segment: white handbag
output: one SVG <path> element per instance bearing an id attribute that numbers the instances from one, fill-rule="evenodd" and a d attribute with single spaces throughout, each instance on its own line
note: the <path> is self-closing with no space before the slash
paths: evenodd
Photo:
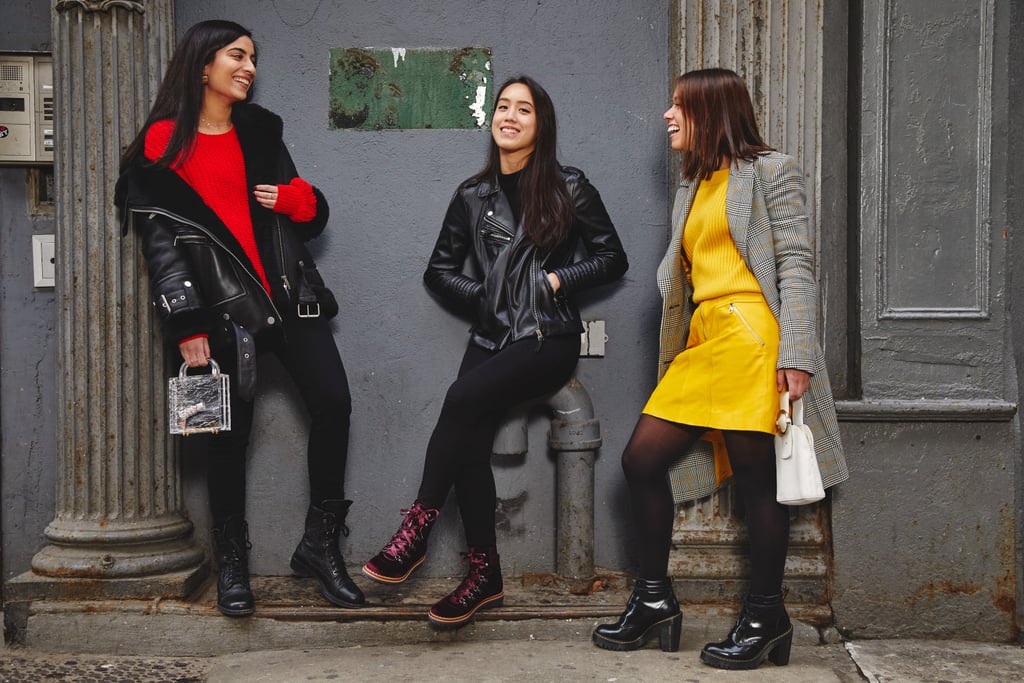
<path id="1" fill-rule="evenodd" d="M 813 436 L 809 427 L 804 422 L 803 399 L 794 401 L 790 412 L 789 392 L 785 390 L 780 397 L 780 408 L 777 423 L 778 431 L 774 437 L 776 456 L 777 490 L 777 502 L 787 505 L 803 505 L 816 502 L 823 499 L 825 495 L 821 476 L 814 448 Z"/>

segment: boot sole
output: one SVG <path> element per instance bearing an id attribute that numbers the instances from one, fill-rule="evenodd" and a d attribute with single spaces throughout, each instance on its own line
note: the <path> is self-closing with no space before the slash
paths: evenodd
<path id="1" fill-rule="evenodd" d="M 356 609 L 366 606 L 365 597 L 362 602 L 354 602 L 341 599 L 329 593 L 323 584 L 312 570 L 300 560 L 293 557 L 290 562 L 290 566 L 294 574 L 301 578 L 312 578 L 316 579 L 320 590 L 320 594 L 329 602 L 334 605 L 339 607 Z"/>
<path id="2" fill-rule="evenodd" d="M 758 668 L 765 660 L 770 659 L 778 666 L 784 666 L 788 664 L 789 658 L 789 649 L 793 632 L 792 625 L 788 630 L 770 641 L 756 656 L 746 659 L 725 659 L 702 650 L 700 656 L 702 662 L 713 667 L 730 670 L 752 670 Z M 781 659 L 775 652 L 778 647 L 785 647 L 784 661 L 776 661 Z M 789 643 L 785 642 L 788 637 Z"/>
<path id="3" fill-rule="evenodd" d="M 503 605 L 504 592 L 498 594 L 481 601 L 472 611 L 460 617 L 452 618 L 446 618 L 435 615 L 432 611 L 428 612 L 428 618 L 432 625 L 441 628 L 447 629 L 460 627 L 464 625 L 474 616 L 476 612 L 482 609 L 495 608 Z"/>
<path id="4" fill-rule="evenodd" d="M 658 638 L 661 649 L 666 652 L 677 652 L 679 647 L 679 635 L 681 628 L 681 614 L 676 614 L 653 624 L 639 637 L 631 641 L 619 641 L 608 638 L 597 633 L 592 633 L 592 641 L 594 645 L 604 649 L 618 651 L 632 651 L 642 648 L 653 639 Z M 664 629 L 668 629 L 667 634 Z"/>
<path id="5" fill-rule="evenodd" d="M 225 616 L 234 618 L 250 616 L 255 613 L 255 607 L 236 610 L 228 609 L 217 606 L 218 611 Z"/>
<path id="6" fill-rule="evenodd" d="M 413 571 L 421 565 L 425 560 L 425 556 L 415 562 L 404 575 L 397 577 L 388 576 L 376 573 L 367 566 L 369 565 L 364 565 L 361 570 L 364 575 L 373 580 L 381 583 L 390 584 L 396 584 L 405 582 Z"/>

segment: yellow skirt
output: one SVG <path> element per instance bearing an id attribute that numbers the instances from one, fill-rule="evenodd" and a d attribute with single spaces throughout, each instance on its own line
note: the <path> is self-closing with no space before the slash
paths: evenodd
<path id="1" fill-rule="evenodd" d="M 692 316 L 686 348 L 676 356 L 644 407 L 643 413 L 672 422 L 711 429 L 774 433 L 778 410 L 777 364 L 780 335 L 777 321 L 761 293 L 739 293 L 701 302 Z"/>

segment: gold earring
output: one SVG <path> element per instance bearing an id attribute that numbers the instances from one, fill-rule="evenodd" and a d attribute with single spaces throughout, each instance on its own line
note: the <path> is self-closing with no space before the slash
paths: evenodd
<path id="1" fill-rule="evenodd" d="M 202 79 L 201 79 L 203 84 L 209 83 L 208 82 L 208 76 L 207 74 L 203 74 Z"/>

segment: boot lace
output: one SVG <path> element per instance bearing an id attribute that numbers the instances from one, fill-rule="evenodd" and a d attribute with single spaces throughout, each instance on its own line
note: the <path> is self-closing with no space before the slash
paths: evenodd
<path id="1" fill-rule="evenodd" d="M 394 560 L 400 560 L 411 548 L 416 542 L 422 539 L 423 531 L 438 518 L 438 510 L 423 508 L 421 504 L 417 503 L 411 508 L 399 510 L 405 517 L 401 527 L 382 551 L 384 555 Z"/>
<path id="2" fill-rule="evenodd" d="M 221 560 L 221 571 L 229 586 L 239 584 L 248 585 L 247 574 L 247 552 L 251 547 L 251 543 L 246 539 L 228 539 Z"/>
<path id="3" fill-rule="evenodd" d="M 470 567 L 467 576 L 455 590 L 450 595 L 450 600 L 455 603 L 464 605 L 481 593 L 486 582 L 483 572 L 488 568 L 486 553 L 470 551 L 463 555 L 463 561 L 469 561 Z"/>

